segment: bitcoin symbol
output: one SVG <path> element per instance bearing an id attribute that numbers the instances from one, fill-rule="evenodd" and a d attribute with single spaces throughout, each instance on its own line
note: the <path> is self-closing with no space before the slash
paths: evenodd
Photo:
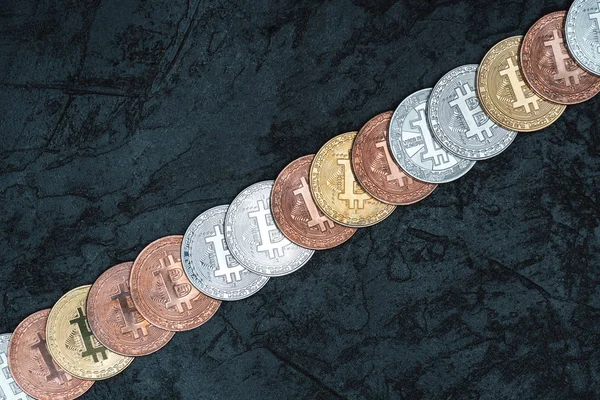
<path id="1" fill-rule="evenodd" d="M 320 232 L 325 232 L 328 226 L 333 229 L 334 223 L 325 216 L 321 215 L 314 202 L 310 193 L 309 187 L 305 177 L 301 177 L 301 187 L 295 190 L 294 190 L 293 194 L 297 196 L 301 196 L 308 211 L 311 218 L 308 222 L 308 226 L 311 227 L 319 226 Z"/>
<path id="2" fill-rule="evenodd" d="M 516 109 L 520 107 L 524 107 L 526 113 L 532 113 L 531 106 L 536 110 L 539 110 L 539 106 L 538 101 L 540 100 L 538 96 L 534 94 L 528 97 L 526 95 L 524 91 L 526 85 L 520 76 L 518 66 L 514 64 L 512 56 L 511 58 L 507 59 L 508 67 L 505 69 L 500 71 L 500 76 L 507 76 L 509 80 L 516 99 L 513 103 L 513 108 Z"/>
<path id="3" fill-rule="evenodd" d="M 192 310 L 192 305 L 191 301 L 198 296 L 199 292 L 190 285 L 182 270 L 180 262 L 176 262 L 173 256 L 170 254 L 167 256 L 168 266 L 163 258 L 159 259 L 161 269 L 153 271 L 153 275 L 161 278 L 165 287 L 167 292 L 168 300 L 164 307 L 169 308 L 175 307 L 180 314 L 185 311 L 184 304 L 187 310 Z"/>
<path id="4" fill-rule="evenodd" d="M 81 357 L 85 357 L 92 356 L 94 362 L 99 362 L 98 354 L 101 354 L 103 359 L 106 360 L 108 357 L 106 353 L 106 349 L 104 346 L 94 347 L 92 340 L 93 336 L 92 332 L 88 327 L 87 319 L 81 307 L 78 307 L 77 310 L 78 314 L 77 318 L 73 319 L 69 321 L 71 325 L 77 324 L 82 339 L 86 350 L 81 353 Z"/>
<path id="5" fill-rule="evenodd" d="M 593 13 L 589 15 L 589 18 L 593 21 L 595 20 L 598 26 L 598 30 L 600 30 L 600 1 L 598 4 L 598 12 Z M 600 54 L 600 44 L 598 44 L 597 49 L 597 50 Z"/>
<path id="6" fill-rule="evenodd" d="M 140 333 L 144 336 L 148 336 L 148 331 L 147 331 L 149 324 L 145 319 L 140 322 L 136 322 L 136 315 L 137 311 L 136 307 L 132 304 L 129 287 L 124 281 L 118 285 L 119 292 L 111 296 L 111 300 L 117 300 L 119 303 L 121 313 L 125 322 L 125 326 L 121 327 L 121 333 L 126 334 L 131 332 L 136 340 L 140 337 Z"/>
<path id="7" fill-rule="evenodd" d="M 2 375 L 0 375 L 0 395 L 4 399 L 26 400 L 27 396 L 21 391 L 12 378 L 8 368 L 8 363 L 6 357 L 4 353 L 0 353 L 0 371 L 2 371 Z"/>
<path id="8" fill-rule="evenodd" d="M 580 83 L 579 75 L 585 73 L 579 66 L 574 70 L 570 71 L 568 70 L 566 61 L 570 59 L 570 55 L 565 51 L 563 51 L 563 46 L 561 46 L 564 42 L 562 38 L 559 35 L 556 29 L 553 32 L 553 38 L 549 41 L 545 41 L 544 45 L 551 48 L 552 50 L 556 66 L 557 72 L 553 77 L 555 81 L 564 80 L 566 86 L 571 86 L 571 78 L 576 85 Z"/>
<path id="9" fill-rule="evenodd" d="M 475 119 L 475 115 L 483 112 L 479 103 L 476 99 L 476 95 L 468 84 L 467 82 L 461 87 L 454 88 L 457 98 L 449 102 L 449 105 L 453 107 L 457 107 L 461 113 L 467 125 L 467 131 L 465 134 L 467 138 L 477 137 L 480 142 L 484 142 L 487 138 L 491 138 L 493 135 L 491 128 L 495 125 L 490 119 L 486 117 L 486 122 L 480 126 Z M 474 99 L 477 101 L 477 105 L 472 111 L 467 101 L 467 100 Z"/>
<path id="10" fill-rule="evenodd" d="M 272 221 L 267 219 L 270 215 L 270 210 L 261 199 L 257 203 L 260 210 L 249 213 L 249 217 L 256 219 L 258 226 L 261 244 L 257 246 L 257 251 L 262 252 L 268 252 L 268 255 L 271 259 L 276 257 L 276 252 L 281 258 L 284 254 L 284 247 L 292 243 L 287 238 L 283 237 L 277 242 L 272 241 L 271 234 L 277 232 L 277 228 Z"/>
<path id="11" fill-rule="evenodd" d="M 349 209 L 363 209 L 365 201 L 369 200 L 370 196 L 365 193 L 358 185 L 354 178 L 351 168 L 350 160 L 346 159 L 338 159 L 337 161 L 338 165 L 342 165 L 344 168 L 344 187 L 343 192 L 338 194 L 338 199 L 346 201 Z"/>
<path id="12" fill-rule="evenodd" d="M 54 380 L 60 385 L 62 385 L 73 379 L 72 377 L 54 363 L 52 357 L 47 349 L 47 345 L 45 339 L 40 332 L 37 333 L 38 341 L 30 346 L 30 349 L 34 350 L 38 350 L 47 369 L 49 373 L 45 377 L 47 382 Z"/>
<path id="13" fill-rule="evenodd" d="M 397 181 L 400 187 L 409 186 L 414 182 L 413 179 L 404 174 L 392 159 L 389 150 L 386 139 L 376 143 L 376 147 L 382 149 L 388 165 L 389 173 L 386 177 L 387 181 L 390 182 Z"/>
<path id="14" fill-rule="evenodd" d="M 430 133 L 425 114 L 426 102 L 418 105 L 415 109 L 420 117 L 416 120 L 410 121 L 410 126 L 413 128 L 417 128 L 420 132 L 425 144 L 425 153 L 421 153 L 421 160 L 424 162 L 431 160 L 435 166 L 441 166 L 439 165 L 450 163 L 449 155 L 444 151 L 438 143 L 434 141 Z"/>
<path id="15" fill-rule="evenodd" d="M 224 276 L 227 283 L 232 283 L 234 279 L 237 281 L 242 281 L 241 272 L 245 270 L 240 264 L 235 263 L 231 257 L 229 250 L 225 246 L 225 239 L 220 226 L 214 226 L 215 235 L 204 238 L 207 244 L 212 243 L 217 261 L 218 269 L 214 273 L 215 277 Z M 231 264 L 236 264 L 232 267 L 228 266 Z"/>

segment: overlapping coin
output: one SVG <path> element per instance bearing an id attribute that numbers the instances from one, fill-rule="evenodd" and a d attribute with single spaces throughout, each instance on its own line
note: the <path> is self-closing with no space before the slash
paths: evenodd
<path id="1" fill-rule="evenodd" d="M 181 254 L 182 236 L 166 236 L 151 243 L 143 249 L 135 260 L 130 274 L 130 291 L 134 304 L 141 315 L 152 324 L 164 329 L 172 331 L 184 331 L 193 329 L 205 323 L 215 314 L 222 302 L 209 297 L 198 291 L 190 282 L 183 269 L 181 261 Z"/>
<path id="2" fill-rule="evenodd" d="M 357 180 L 366 191 L 376 199 L 382 202 L 395 205 L 410 205 L 422 200 L 431 194 L 438 185 L 420 181 L 408 175 L 400 168 L 391 154 L 388 143 L 390 119 L 394 113 L 390 111 L 375 116 L 362 127 L 355 140 L 352 149 L 352 167 Z"/>
<path id="3" fill-rule="evenodd" d="M 28 400 L 32 398 L 25 393 L 18 385 L 13 378 L 9 367 L 8 356 L 8 350 L 11 333 L 0 334 L 0 399 L 5 400 Z"/>
<path id="4" fill-rule="evenodd" d="M 224 222 L 228 206 L 223 205 L 209 209 L 197 217 L 188 228 L 185 233 L 181 250 L 181 257 L 184 270 L 191 283 L 200 291 L 206 295 L 216 299 L 230 301 L 244 299 L 258 292 L 268 281 L 269 277 L 257 274 L 245 268 L 231 255 L 225 239 L 225 227 Z"/>
<path id="5" fill-rule="evenodd" d="M 129 278 L 133 263 L 127 262 L 112 267 L 103 273 L 92 286 L 89 292 L 87 302 L 87 314 L 88 322 L 93 333 L 100 343 L 116 353 L 127 356 L 142 356 L 150 354 L 158 350 L 167 344 L 174 335 L 174 332 L 161 329 L 149 323 L 137 310 L 130 294 Z"/>
<path id="6" fill-rule="evenodd" d="M 552 103 L 538 96 L 523 79 L 520 67 L 519 52 L 523 37 L 515 36 L 504 40 L 493 46 L 483 59 L 478 71 L 477 88 L 480 101 L 483 108 L 493 121 L 507 129 L 523 132 L 532 132 L 545 128 L 557 120 L 565 110 L 566 106 Z"/>
<path id="7" fill-rule="evenodd" d="M 258 274 L 269 276 L 282 276 L 293 272 L 305 265 L 315 252 L 297 245 L 285 237 L 274 222 L 270 205 L 270 199 L 274 181 L 264 181 L 252 185 L 244 190 L 233 200 L 226 214 L 225 223 L 226 241 L 230 251 L 237 261 L 246 268 Z"/>
<path id="8" fill-rule="evenodd" d="M 329 249 L 344 243 L 356 232 L 356 228 L 347 227 L 336 223 L 322 213 L 315 204 L 310 191 L 309 180 L 310 167 L 315 155 L 307 155 L 293 161 L 283 169 L 275 181 L 271 196 L 271 207 L 274 219 L 281 232 L 291 241 L 302 247 L 317 250 Z"/>
<path id="9" fill-rule="evenodd" d="M 429 98 L 427 115 L 430 127 L 434 136 L 443 147 L 457 156 L 473 160 L 481 160 L 493 157 L 505 150 L 516 138 L 517 133 L 499 126 L 492 121 L 485 113 L 480 106 L 476 90 L 476 76 L 478 65 L 465 65 L 454 69 L 443 76 L 435 86 Z"/>
<path id="10" fill-rule="evenodd" d="M 10 371 L 17 385 L 26 393 L 39 400 L 71 400 L 79 397 L 91 388 L 95 381 L 78 379 L 67 372 L 56 363 L 48 350 L 46 339 L 46 326 L 50 309 L 46 309 L 37 312 L 27 317 L 17 326 L 10 340 L 8 354 Z"/>
<path id="11" fill-rule="evenodd" d="M 583 68 L 596 75 L 600 75 L 600 0 L 575 0 L 569 9 L 566 21 L 566 37 L 567 45 L 573 57 Z"/>

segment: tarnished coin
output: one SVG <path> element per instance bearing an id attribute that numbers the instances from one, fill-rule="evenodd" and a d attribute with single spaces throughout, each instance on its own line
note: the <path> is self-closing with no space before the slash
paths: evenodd
<path id="1" fill-rule="evenodd" d="M 150 354 L 158 350 L 168 343 L 174 335 L 174 332 L 161 329 L 151 324 L 141 316 L 131 298 L 129 280 L 133 262 L 126 262 L 115 266 L 105 271 L 91 287 L 87 301 L 87 314 L 88 322 L 93 333 L 100 343 L 116 353 L 127 356 L 142 356 Z"/>
<path id="2" fill-rule="evenodd" d="M 337 136 L 331 139 L 319 150 L 312 163 L 310 173 L 310 186 L 314 201 L 324 214 L 333 220 L 343 225 L 357 228 L 370 226 L 382 221 L 390 215 L 395 209 L 394 205 L 384 203 L 374 198 L 361 187 L 356 178 L 352 169 L 351 156 L 352 147 L 358 132 L 349 132 Z"/>
<path id="3" fill-rule="evenodd" d="M 433 135 L 441 145 L 452 153 L 461 157 L 473 160 L 481 160 L 493 157 L 505 150 L 516 138 L 517 133 L 499 126 L 492 121 L 484 112 L 480 106 L 476 90 L 476 77 L 478 65 L 466 65 L 454 69 L 443 76 L 433 89 L 429 99 L 427 116 Z"/>
<path id="4" fill-rule="evenodd" d="M 293 243 L 283 235 L 273 220 L 270 204 L 270 196 L 274 181 L 264 181 L 255 184 L 243 190 L 232 202 L 226 214 L 225 223 L 226 241 L 231 253 L 238 262 L 248 269 L 258 274 L 269 276 L 282 276 L 293 272 L 305 265 L 315 252 L 299 246 Z"/>
<path id="5" fill-rule="evenodd" d="M 478 70 L 477 83 L 477 88 L 480 101 L 483 108 L 493 121 L 507 129 L 523 132 L 531 132 L 540 130 L 550 125 L 560 117 L 567 106 L 552 103 L 536 95 L 522 77 L 519 59 L 519 51 L 523 36 L 515 36 L 504 40 L 493 46 L 484 58 Z"/>
<path id="6" fill-rule="evenodd" d="M 389 137 L 389 145 L 393 156 L 403 170 L 411 176 L 422 181 L 432 183 L 445 183 L 453 181 L 465 175 L 476 162 L 451 154 L 436 141 L 431 133 L 426 114 L 428 100 L 432 89 L 424 89 L 412 94 L 402 101 L 395 111 L 390 122 Z"/>
<path id="7" fill-rule="evenodd" d="M 8 349 L 11 333 L 0 334 L 0 399 L 7 400 L 28 400 L 32 398 L 25 393 L 18 385 L 13 378 L 9 368 L 8 357 Z"/>
<path id="8" fill-rule="evenodd" d="M 359 184 L 371 195 L 376 199 L 385 203 L 396 205 L 408 205 L 413 204 L 429 196 L 435 189 L 437 185 L 420 181 L 408 175 L 400 168 L 391 154 L 388 142 L 390 120 L 394 112 L 390 111 L 375 116 L 362 127 L 355 140 L 352 149 L 352 167 Z"/>
<path id="9" fill-rule="evenodd" d="M 308 155 L 295 160 L 284 168 L 275 181 L 271 196 L 271 208 L 275 222 L 284 235 L 293 242 L 303 247 L 318 250 L 328 249 L 344 243 L 355 233 L 357 229 L 340 225 L 323 215 L 316 205 L 310 192 L 309 179 L 310 167 L 315 155 Z"/>
<path id="10" fill-rule="evenodd" d="M 216 299 L 229 301 L 244 299 L 258 292 L 267 282 L 270 278 L 255 273 L 245 268 L 231 255 L 225 239 L 225 230 L 224 221 L 228 206 L 224 205 L 209 209 L 197 217 L 188 228 L 185 233 L 181 250 L 183 268 L 191 283 L 200 291 L 206 295 Z"/>
<path id="11" fill-rule="evenodd" d="M 166 236 L 151 243 L 143 249 L 134 262 L 130 277 L 130 291 L 134 304 L 141 315 L 152 324 L 164 329 L 172 331 L 185 331 L 198 327 L 210 319 L 217 311 L 221 303 L 220 301 L 209 297 L 201 293 L 192 285 L 184 272 L 181 260 L 181 254 L 182 236 Z"/>
<path id="12" fill-rule="evenodd" d="M 586 101 L 593 97 L 600 92 L 600 77 L 587 72 L 578 65 L 568 52 L 564 38 L 566 12 L 558 11 L 543 17 L 532 26 L 524 38 L 520 53 L 521 67 L 524 78 L 533 90 L 540 96 L 550 101 L 561 104 L 574 104 Z"/>
<path id="13" fill-rule="evenodd" d="M 78 398 L 91 388 L 94 382 L 90 380 L 82 380 L 73 376 L 56 364 L 47 348 L 46 335 L 46 322 L 51 309 L 46 309 L 35 313 L 27 317 L 17 326 L 10 340 L 8 354 L 10 371 L 15 381 L 24 392 L 39 400 L 70 400 Z"/>
<path id="14" fill-rule="evenodd" d="M 93 334 L 89 327 L 86 314 L 86 301 L 91 285 L 86 285 L 71 290 L 61 297 L 52 308 L 48 317 L 46 328 L 47 347 L 54 361 L 66 371 L 80 379 L 101 380 L 109 378 L 123 371 L 133 361 L 133 357 L 126 357 L 115 353 L 109 350 L 100 343 Z"/>
<path id="15" fill-rule="evenodd" d="M 600 0 L 575 0 L 571 6 L 567 15 L 565 28 L 567 45 L 571 54 L 574 58 L 583 68 L 596 75 L 600 75 Z"/>

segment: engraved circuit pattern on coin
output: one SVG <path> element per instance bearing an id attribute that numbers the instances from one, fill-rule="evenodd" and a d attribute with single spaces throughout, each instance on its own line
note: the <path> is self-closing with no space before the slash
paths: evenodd
<path id="1" fill-rule="evenodd" d="M 230 205 L 226 215 L 225 222 L 226 241 L 230 251 L 237 261 L 255 273 L 268 276 L 282 276 L 293 272 L 305 265 L 315 252 L 295 244 L 285 237 L 274 222 L 270 205 L 270 197 L 274 181 L 263 181 L 252 185 L 241 192 Z"/>
<path id="2" fill-rule="evenodd" d="M 493 157 L 505 150 L 516 138 L 517 133 L 499 126 L 492 121 L 481 108 L 476 91 L 476 78 L 478 65 L 466 65 L 454 69 L 443 76 L 435 86 L 429 98 L 427 115 L 432 133 L 440 144 L 452 153 L 464 158 L 475 160 L 481 160 Z"/>
<path id="3" fill-rule="evenodd" d="M 567 45 L 571 54 L 574 58 L 583 68 L 596 75 L 600 75 L 600 0 L 575 0 L 568 11 L 565 28 Z"/>
<path id="4" fill-rule="evenodd" d="M 141 356 L 150 354 L 158 350 L 168 343 L 174 335 L 174 332 L 161 329 L 151 324 L 141 316 L 134 304 L 130 294 L 129 276 L 134 262 L 126 262 L 112 267 L 104 272 L 91 287 L 87 301 L 87 316 L 90 327 L 95 337 L 107 348 L 119 354 L 127 356 Z"/>
<path id="5" fill-rule="evenodd" d="M 55 362 L 70 374 L 82 379 L 99 380 L 110 378 L 121 372 L 133 361 L 133 357 L 127 357 L 114 353 L 103 346 L 95 337 L 89 327 L 86 314 L 86 301 L 91 285 L 86 285 L 71 290 L 61 297 L 52 308 L 48 317 L 46 332 L 47 347 Z"/>
<path id="6" fill-rule="evenodd" d="M 420 181 L 406 174 L 397 164 L 390 151 L 388 141 L 390 120 L 394 112 L 390 111 L 375 116 L 362 127 L 355 140 L 352 149 L 352 164 L 355 175 L 360 185 L 377 200 L 394 205 L 410 205 L 422 200 L 431 194 L 438 185 Z"/>
<path id="7" fill-rule="evenodd" d="M 515 36 L 504 40 L 493 46 L 484 58 L 478 70 L 477 83 L 477 88 L 481 105 L 491 119 L 499 125 L 509 129 L 521 132 L 533 132 L 544 128 L 555 122 L 562 114 L 567 106 L 552 103 L 536 95 L 524 80 L 520 68 L 519 51 L 523 36 Z"/>
<path id="8" fill-rule="evenodd" d="M 356 178 L 352 169 L 351 156 L 352 148 L 357 132 L 349 132 L 337 136 L 329 140 L 317 153 L 311 166 L 310 177 L 311 192 L 316 203 L 323 213 L 333 220 L 343 225 L 357 228 L 370 226 L 382 221 L 390 215 L 396 209 L 394 205 L 384 203 L 374 198 L 361 187 Z"/>
<path id="9" fill-rule="evenodd" d="M 11 337 L 10 333 L 5 334 L 0 334 L 0 399 L 9 400 L 27 400 L 32 398 L 25 393 L 18 385 L 13 378 L 9 368 L 8 353 L 9 341 Z"/>
<path id="10" fill-rule="evenodd" d="M 410 95 L 400 103 L 393 115 L 390 123 L 389 138 L 389 146 L 396 161 L 405 172 L 417 179 L 431 183 L 445 183 L 453 181 L 463 176 L 475 165 L 475 161 L 470 160 L 451 154 L 436 141 L 431 133 L 426 114 L 428 99 L 433 89 L 424 89 Z"/>
<path id="11" fill-rule="evenodd" d="M 314 155 L 307 155 L 293 161 L 283 169 L 275 181 L 271 196 L 271 208 L 275 222 L 285 236 L 293 242 L 303 247 L 318 250 L 328 249 L 344 243 L 356 232 L 356 228 L 347 227 L 336 223 L 326 216 L 319 210 L 312 197 L 310 190 L 309 178 L 310 170 Z"/>
<path id="12" fill-rule="evenodd" d="M 183 269 L 181 261 L 181 248 L 183 236 L 176 235 L 160 238 L 151 243 L 142 250 L 134 262 L 130 277 L 130 290 L 133 301 L 140 314 L 151 323 L 161 328 L 172 331 L 184 331 L 194 329 L 209 320 L 216 312 L 221 304 L 219 300 L 213 299 L 198 291 L 190 282 Z"/>
<path id="13" fill-rule="evenodd" d="M 198 216 L 188 228 L 184 236 L 182 247 L 182 261 L 185 272 L 192 284 L 200 291 L 206 295 L 216 299 L 230 301 L 244 299 L 258 292 L 268 281 L 269 277 L 257 274 L 245 268 L 231 255 L 225 239 L 225 217 L 229 205 L 223 205 L 209 209 Z"/>
<path id="14" fill-rule="evenodd" d="M 46 309 L 37 312 L 27 317 L 17 326 L 10 340 L 8 354 L 10 370 L 16 383 L 20 386 L 23 391 L 37 399 L 44 400 L 71 400 L 79 397 L 91 388 L 94 382 L 90 380 L 82 380 L 71 375 L 55 363 L 48 349 L 46 338 L 46 324 L 50 309 Z"/>

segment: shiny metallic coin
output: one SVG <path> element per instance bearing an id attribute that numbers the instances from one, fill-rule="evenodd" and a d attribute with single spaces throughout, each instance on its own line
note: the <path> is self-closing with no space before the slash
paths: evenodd
<path id="1" fill-rule="evenodd" d="M 595 75 L 600 75 L 600 0 L 575 0 L 571 6 L 568 12 L 565 29 L 566 33 L 566 42 L 570 52 L 575 60 L 584 68 Z"/>
<path id="2" fill-rule="evenodd" d="M 90 389 L 94 382 L 90 380 L 82 380 L 73 376 L 56 364 L 48 349 L 46 338 L 46 326 L 50 308 L 35 313 L 24 319 L 16 328 L 9 343 L 8 357 L 9 368 L 15 381 L 24 392 L 39 400 L 70 400 L 78 398 Z"/>
<path id="3" fill-rule="evenodd" d="M 87 308 L 86 301 L 91 285 L 87 285 L 73 289 L 62 296 L 52 308 L 48 317 L 46 328 L 47 347 L 54 361 L 66 371 L 80 379 L 99 380 L 107 379 L 121 372 L 131 364 L 133 358 L 120 355 L 109 350 L 100 343 L 93 334 L 89 327 L 86 312 Z"/>
<path id="4" fill-rule="evenodd" d="M 209 297 L 198 291 L 190 282 L 183 269 L 181 261 L 181 248 L 183 236 L 177 236 L 164 237 L 154 241 L 144 248 L 137 257 L 131 270 L 130 281 L 130 291 L 134 304 L 141 315 L 152 324 L 166 330 L 175 331 L 184 331 L 193 329 L 205 323 L 215 314 L 222 302 Z"/>
<path id="5" fill-rule="evenodd" d="M 209 209 L 197 217 L 188 228 L 184 236 L 181 251 L 182 262 L 184 270 L 191 283 L 202 293 L 216 299 L 230 301 L 244 299 L 258 292 L 268 281 L 269 277 L 257 274 L 243 267 L 231 254 L 227 245 L 224 234 L 225 229 L 224 222 L 228 206 L 223 205 Z"/>
<path id="6" fill-rule="evenodd" d="M 312 256 L 315 251 L 298 246 L 285 237 L 273 221 L 270 205 L 270 197 L 274 181 L 264 181 L 255 184 L 243 190 L 230 205 L 225 218 L 225 229 L 227 246 L 236 260 L 246 268 L 260 275 L 273 276 L 282 276 L 293 272 L 305 265 Z"/>
<path id="7" fill-rule="evenodd" d="M 453 181 L 463 176 L 475 165 L 475 161 L 470 160 L 451 154 L 436 141 L 431 133 L 426 114 L 428 99 L 433 89 L 424 89 L 412 94 L 402 101 L 392 116 L 389 132 L 389 146 L 396 161 L 404 171 L 416 179 L 431 183 L 445 183 Z"/>
<path id="8" fill-rule="evenodd" d="M 13 378 L 9 368 L 8 357 L 8 350 L 11 333 L 0 334 L 0 399 L 7 400 L 28 400 L 32 398 L 25 393 L 18 385 Z"/>
<path id="9" fill-rule="evenodd" d="M 493 157 L 505 150 L 516 138 L 517 133 L 499 126 L 492 121 L 481 108 L 476 91 L 476 77 L 478 65 L 465 65 L 454 69 L 443 76 L 435 86 L 430 96 L 428 105 L 427 114 L 430 127 L 434 136 L 441 145 L 450 152 L 463 158 L 474 160 L 481 160 Z"/>
<path id="10" fill-rule="evenodd" d="M 364 125 L 359 132 L 353 144 L 351 161 L 354 173 L 360 185 L 371 195 L 376 199 L 382 202 L 394 205 L 410 205 L 422 200 L 431 194 L 436 189 L 437 185 L 417 180 L 408 175 L 400 168 L 391 154 L 388 143 L 389 129 L 390 122 L 393 112 L 389 111 L 375 116 Z"/>
<path id="11" fill-rule="evenodd" d="M 520 52 L 521 68 L 525 79 L 532 89 L 540 96 L 550 101 L 561 104 L 574 104 L 586 101 L 593 97 L 600 92 L 600 77 L 587 72 L 576 63 L 568 52 L 564 39 L 564 24 L 567 12 L 560 11 L 544 16 L 533 25 L 525 36 Z"/>
<path id="12" fill-rule="evenodd" d="M 562 114 L 566 108 L 566 106 L 553 103 L 539 97 L 523 79 L 520 67 L 519 52 L 523 37 L 515 36 L 504 40 L 493 46 L 484 58 L 478 69 L 477 82 L 478 96 L 482 107 L 490 118 L 499 125 L 511 130 L 522 132 L 531 132 L 540 130 L 554 123 Z"/>
<path id="13" fill-rule="evenodd" d="M 328 249 L 346 242 L 358 229 L 339 225 L 326 216 L 319 210 L 312 197 L 309 184 L 309 174 L 314 155 L 307 155 L 292 162 L 283 169 L 275 181 L 271 196 L 271 208 L 275 222 L 284 235 L 293 242 L 303 247 L 316 250 Z"/>
<path id="14" fill-rule="evenodd" d="M 90 327 L 95 337 L 107 348 L 119 354 L 127 356 L 142 356 L 150 354 L 158 350 L 167 344 L 174 335 L 174 332 L 164 330 L 153 325 L 140 315 L 131 298 L 129 280 L 133 262 L 126 262 L 112 267 L 104 272 L 91 287 L 87 300 L 87 316 Z"/>

